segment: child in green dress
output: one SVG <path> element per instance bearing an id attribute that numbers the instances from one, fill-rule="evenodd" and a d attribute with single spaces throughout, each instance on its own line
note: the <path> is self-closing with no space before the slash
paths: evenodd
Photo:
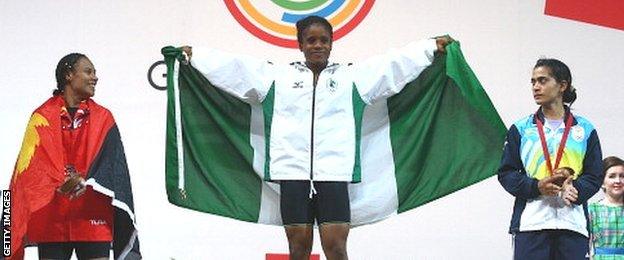
<path id="1" fill-rule="evenodd" d="M 593 259 L 617 259 L 624 260 L 624 160 L 614 156 L 610 156 L 603 160 L 603 166 L 604 176 L 602 188 L 605 194 L 605 198 L 595 203 L 590 204 L 589 209 L 592 233 L 590 242 L 593 249 Z"/>

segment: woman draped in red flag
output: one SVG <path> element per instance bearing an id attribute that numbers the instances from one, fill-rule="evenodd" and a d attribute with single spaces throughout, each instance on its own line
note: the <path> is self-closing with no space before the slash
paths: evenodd
<path id="1" fill-rule="evenodd" d="M 29 121 L 10 185 L 12 200 L 10 258 L 20 259 L 24 257 L 24 246 L 37 244 L 39 259 L 69 259 L 75 250 L 78 259 L 108 259 L 112 245 L 116 259 L 140 259 L 131 187 L 125 156 L 118 129 L 110 111 L 94 102 L 91 98 L 94 94 L 98 78 L 93 64 L 84 54 L 73 53 L 61 58 L 56 69 L 57 88 L 51 97 L 34 111 Z"/>

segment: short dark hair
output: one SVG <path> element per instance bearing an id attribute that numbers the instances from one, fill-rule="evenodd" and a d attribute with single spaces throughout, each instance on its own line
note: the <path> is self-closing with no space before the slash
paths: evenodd
<path id="1" fill-rule="evenodd" d="M 70 53 L 59 60 L 56 69 L 55 73 L 56 77 L 57 85 L 56 89 L 53 91 L 53 95 L 60 95 L 64 90 L 66 84 L 68 83 L 66 77 L 70 72 L 74 71 L 76 63 L 82 58 L 87 58 L 86 55 L 79 53 Z"/>
<path id="2" fill-rule="evenodd" d="M 543 58 L 544 59 L 539 59 L 533 69 L 540 67 L 548 67 L 555 80 L 559 83 L 565 80 L 568 84 L 568 86 L 563 94 L 563 102 L 571 105 L 575 101 L 577 97 L 576 90 L 572 84 L 572 78 L 570 70 L 568 66 L 564 63 L 557 59 Z"/>
<path id="3" fill-rule="evenodd" d="M 297 33 L 297 40 L 300 44 L 303 43 L 303 35 L 304 31 L 314 24 L 318 24 L 325 27 L 328 31 L 330 35 L 330 40 L 332 40 L 333 36 L 333 28 L 332 26 L 325 18 L 313 15 L 300 20 L 296 23 Z"/>

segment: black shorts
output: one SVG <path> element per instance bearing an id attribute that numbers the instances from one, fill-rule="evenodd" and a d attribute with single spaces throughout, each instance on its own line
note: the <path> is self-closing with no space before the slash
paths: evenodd
<path id="1" fill-rule="evenodd" d="M 283 225 L 310 224 L 314 224 L 315 219 L 317 224 L 332 223 L 350 223 L 350 208 L 348 188 L 348 182 L 313 182 L 316 192 L 310 200 L 310 181 L 297 180 L 293 181 L 280 181 L 280 205 Z"/>
<path id="2" fill-rule="evenodd" d="M 100 258 L 104 257 L 109 258 L 111 246 L 111 242 L 51 242 L 47 243 L 38 243 L 38 255 L 41 260 L 42 258 L 49 259 L 70 260 L 73 250 L 75 249 L 78 260 L 85 259 Z"/>

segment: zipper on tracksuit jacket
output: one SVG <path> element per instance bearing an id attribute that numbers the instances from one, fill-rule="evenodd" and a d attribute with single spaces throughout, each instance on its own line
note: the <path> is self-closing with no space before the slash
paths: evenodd
<path id="1" fill-rule="evenodd" d="M 312 70 L 313 76 L 313 91 L 312 102 L 311 123 L 311 133 L 310 154 L 310 177 L 311 185 L 313 185 L 313 173 L 314 167 L 313 169 L 314 157 L 314 133 L 315 111 L 315 101 L 316 87 L 322 71 L 319 74 L 315 81 L 314 74 Z M 311 186 L 311 189 L 313 189 L 313 186 Z"/>

